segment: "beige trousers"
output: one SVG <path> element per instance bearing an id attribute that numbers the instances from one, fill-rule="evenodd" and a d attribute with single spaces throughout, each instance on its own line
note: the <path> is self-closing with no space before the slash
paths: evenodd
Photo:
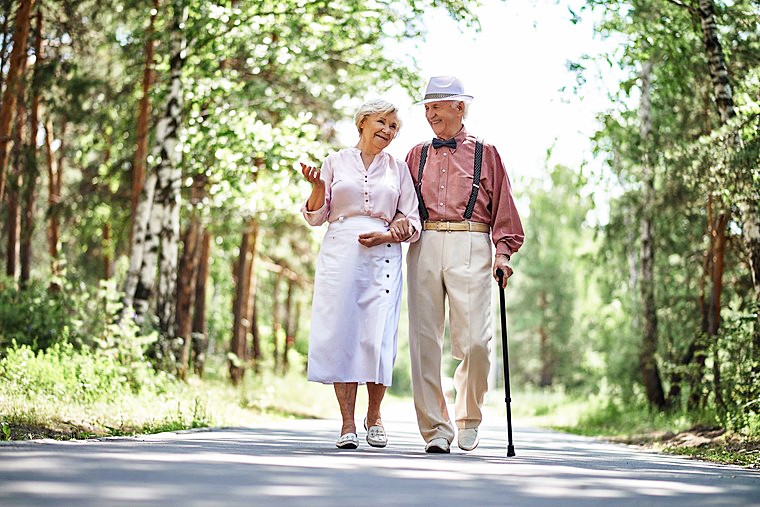
<path id="1" fill-rule="evenodd" d="M 408 270 L 409 336 L 414 400 L 420 433 L 426 442 L 442 436 L 451 444 L 455 434 L 447 409 L 441 381 L 441 363 L 445 324 L 445 307 L 448 300 L 450 337 L 452 357 L 462 361 L 455 370 L 454 385 L 456 391 L 455 422 L 458 429 L 478 427 L 482 420 L 481 407 L 488 387 L 489 357 L 489 343 L 492 336 L 491 323 L 491 292 L 492 276 L 491 243 L 488 233 L 466 232 L 423 231 L 420 239 L 410 245 L 407 256 Z"/>

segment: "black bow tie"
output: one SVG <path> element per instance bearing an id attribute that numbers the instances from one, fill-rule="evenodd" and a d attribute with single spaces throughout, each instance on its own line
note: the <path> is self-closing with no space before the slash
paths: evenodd
<path id="1" fill-rule="evenodd" d="M 456 149 L 457 144 L 455 139 L 453 138 L 444 141 L 437 138 L 432 139 L 432 145 L 435 150 L 441 147 L 448 147 L 452 149 Z"/>

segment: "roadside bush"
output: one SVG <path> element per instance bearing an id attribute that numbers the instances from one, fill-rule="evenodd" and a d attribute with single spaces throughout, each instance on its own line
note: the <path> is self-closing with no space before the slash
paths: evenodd
<path id="1" fill-rule="evenodd" d="M 36 352 L 27 345 L 15 345 L 7 350 L 4 358 L 0 360 L 0 384 L 7 395 L 12 396 L 49 398 L 79 404 L 114 401 L 125 395 L 139 393 L 146 390 L 158 393 L 168 390 L 176 381 L 162 372 L 155 372 L 148 363 L 135 361 L 132 355 L 116 348 L 76 349 L 71 343 L 57 343 L 45 350 Z"/>
<path id="2" fill-rule="evenodd" d="M 0 281 L 0 353 L 14 342 L 20 345 L 27 345 L 35 350 L 45 349 L 58 342 L 67 338 L 72 327 L 70 302 L 69 295 L 62 291 L 50 292 L 47 287 L 39 283 L 32 283 L 22 290 L 17 287 L 14 281 L 3 277 Z"/>

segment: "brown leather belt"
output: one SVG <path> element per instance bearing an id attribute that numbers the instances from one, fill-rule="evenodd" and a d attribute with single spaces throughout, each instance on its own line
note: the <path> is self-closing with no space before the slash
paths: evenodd
<path id="1" fill-rule="evenodd" d="M 423 224 L 423 230 L 446 231 L 448 232 L 453 231 L 463 231 L 487 233 L 491 230 L 489 224 L 467 221 L 425 221 Z"/>

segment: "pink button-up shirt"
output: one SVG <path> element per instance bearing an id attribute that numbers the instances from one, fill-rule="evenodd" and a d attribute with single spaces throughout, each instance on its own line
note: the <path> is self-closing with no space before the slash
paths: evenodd
<path id="1" fill-rule="evenodd" d="M 315 226 L 345 218 L 356 216 L 367 216 L 377 218 L 390 223 L 398 210 L 405 215 L 416 231 L 407 241 L 412 242 L 419 238 L 421 228 L 418 209 L 418 203 L 410 172 L 405 162 L 398 160 L 384 152 L 378 153 L 366 171 L 358 148 L 351 147 L 329 155 L 322 165 L 320 178 L 325 182 L 325 201 L 319 209 L 309 212 L 304 204 L 301 210 L 308 223 Z"/>
<path id="2" fill-rule="evenodd" d="M 422 180 L 422 197 L 429 214 L 428 221 L 464 221 L 464 213 L 472 190 L 476 137 L 470 134 L 463 127 L 455 137 L 458 146 L 453 150 L 447 147 L 434 148 L 430 144 Z M 510 256 L 520 248 L 524 241 L 524 231 L 514 201 L 508 176 L 499 154 L 493 145 L 484 143 L 479 192 L 470 221 L 489 224 L 491 228 L 491 235 L 497 254 L 506 254 Z M 409 151 L 406 161 L 416 185 L 423 142 Z"/>

